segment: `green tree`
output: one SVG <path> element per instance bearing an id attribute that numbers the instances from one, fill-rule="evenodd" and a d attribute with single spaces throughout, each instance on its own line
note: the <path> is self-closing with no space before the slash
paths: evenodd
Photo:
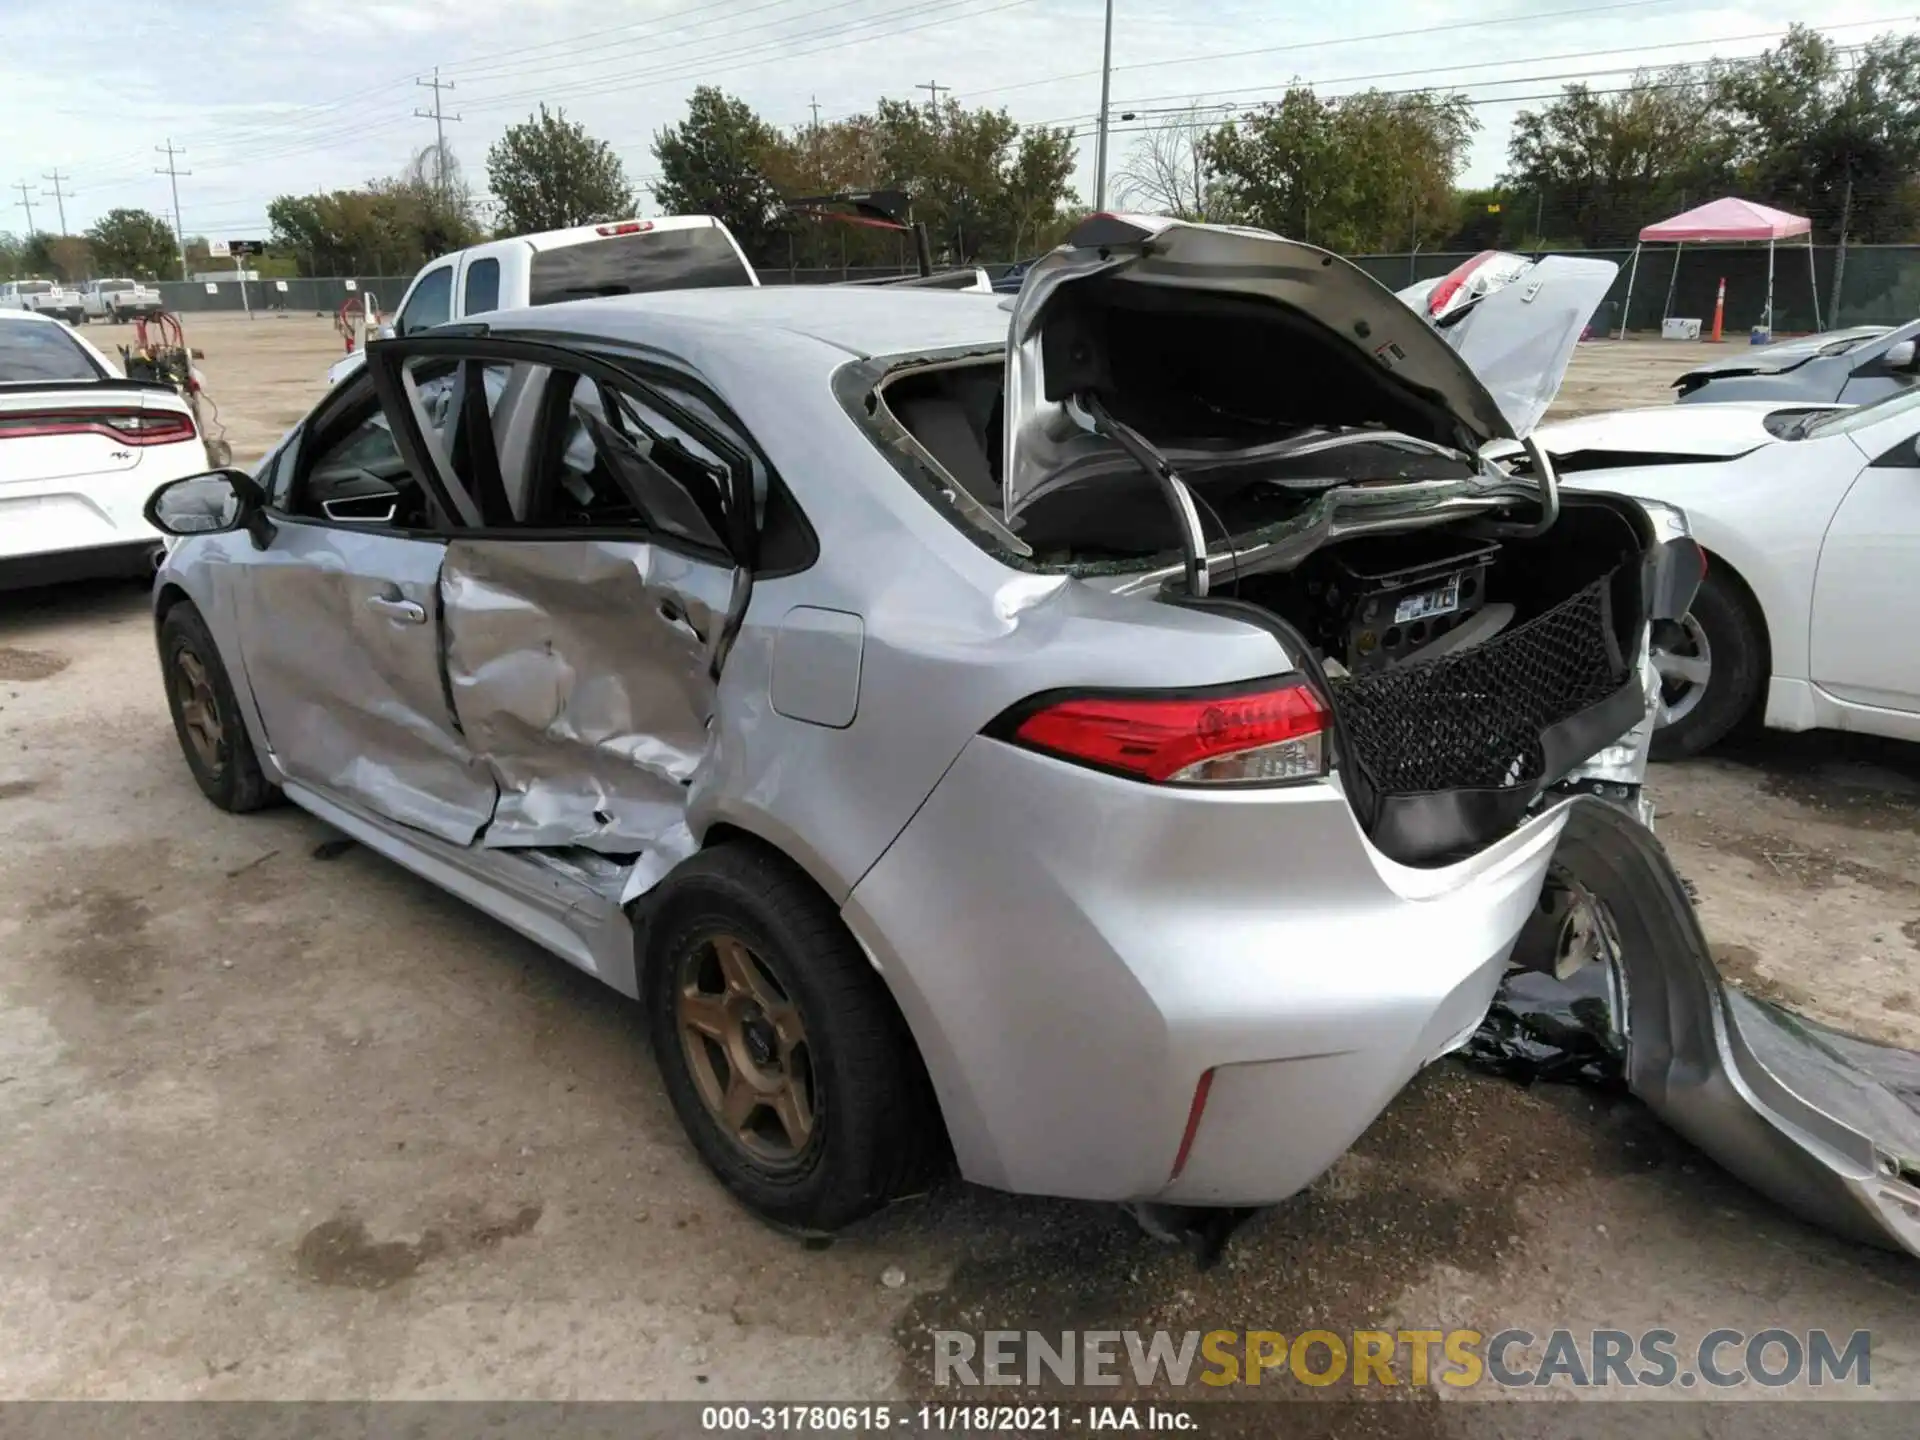
<path id="1" fill-rule="evenodd" d="M 294 257 L 301 273 L 309 275 L 410 274 L 431 259 L 477 242 L 481 237 L 470 193 L 455 157 L 430 145 L 415 153 L 398 176 L 370 181 L 360 189 L 278 196 L 267 207 L 273 249 Z"/>
<path id="2" fill-rule="evenodd" d="M 662 177 L 651 186 L 655 200 L 668 213 L 714 215 L 724 222 L 756 265 L 784 258 L 788 223 L 779 189 L 769 173 L 780 168 L 779 157 L 792 143 L 741 100 L 704 85 L 693 92 L 685 121 L 657 132 L 652 147 Z"/>
<path id="3" fill-rule="evenodd" d="M 71 283 L 89 278 L 92 271 L 91 248 L 84 237 L 52 235 L 46 232 L 36 232 L 27 238 L 22 248 L 22 272 L 29 276 L 49 278 Z"/>
<path id="4" fill-rule="evenodd" d="M 1569 84 L 1558 98 L 1536 111 L 1521 111 L 1508 141 L 1509 168 L 1503 187 L 1532 199 L 1548 233 L 1569 236 L 1588 247 L 1630 245 L 1642 227 L 1710 197 L 1730 185 L 1730 140 L 1711 76 L 1682 66 L 1659 74 L 1639 73 L 1621 93 L 1600 96 L 1583 83 Z"/>
<path id="5" fill-rule="evenodd" d="M 165 221 L 143 209 L 116 208 L 106 213 L 86 233 L 95 264 L 102 274 L 146 280 L 175 278 L 180 258 L 173 230 Z"/>
<path id="6" fill-rule="evenodd" d="M 1203 160 L 1218 182 L 1220 201 L 1231 218 L 1347 253 L 1400 250 L 1439 239 L 1454 227 L 1453 182 L 1479 123 L 1464 95 L 1426 92 L 1399 94 L 1375 90 L 1322 99 L 1306 86 L 1294 86 L 1278 101 L 1215 129 L 1203 142 Z"/>
<path id="7" fill-rule="evenodd" d="M 582 125 L 566 120 L 564 109 L 550 112 L 543 102 L 537 115 L 509 128 L 487 153 L 488 184 L 500 207 L 498 232 L 503 235 L 530 233 L 622 218 L 633 213 L 634 196 L 618 157 L 607 143 L 590 136 Z"/>
<path id="8" fill-rule="evenodd" d="M 1853 240 L 1886 241 L 1911 238 L 1917 220 L 1913 179 L 1920 167 L 1920 36 L 1887 34 L 1868 42 L 1850 64 L 1831 40 L 1796 24 L 1782 42 L 1753 61 L 1720 68 L 1715 99 L 1725 113 L 1733 163 L 1743 188 L 1767 203 L 1812 217 L 1819 235 L 1837 238 L 1844 228 Z"/>
<path id="9" fill-rule="evenodd" d="M 24 262 L 25 240 L 10 232 L 0 232 L 0 281 L 21 278 L 25 275 Z"/>
<path id="10" fill-rule="evenodd" d="M 878 184 L 912 195 L 915 219 L 926 224 L 937 256 L 948 263 L 1017 258 L 1024 250 L 1051 239 L 1062 225 L 1062 212 L 1075 198 L 1067 185 L 1075 155 L 1072 131 L 1042 127 L 1023 129 L 1003 110 L 965 109 L 951 98 L 938 108 L 882 98 L 869 124 Z"/>

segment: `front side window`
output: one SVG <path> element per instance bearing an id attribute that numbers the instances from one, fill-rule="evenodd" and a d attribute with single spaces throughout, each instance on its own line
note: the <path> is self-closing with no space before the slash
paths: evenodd
<path id="1" fill-rule="evenodd" d="M 290 514 L 341 524 L 426 528 L 432 524 L 432 513 L 425 490 L 402 457 L 384 412 L 368 386 L 364 397 L 331 416 L 308 465 L 283 465 L 281 469 L 304 469 L 304 474 L 289 496 Z"/>
<path id="2" fill-rule="evenodd" d="M 445 323 L 451 318 L 453 268 L 450 263 L 435 268 L 422 277 L 405 306 L 397 324 L 397 333 L 403 336 Z"/>

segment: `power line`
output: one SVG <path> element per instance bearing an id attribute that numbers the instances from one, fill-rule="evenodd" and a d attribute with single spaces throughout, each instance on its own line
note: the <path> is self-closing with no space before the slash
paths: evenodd
<path id="1" fill-rule="evenodd" d="M 1532 24 L 1545 20 L 1678 3 L 1682 0 L 1613 0 L 1601 5 L 1582 5 L 1560 10 L 1515 14 L 1393 30 L 1221 52 L 1212 52 L 1112 66 L 1115 72 L 1202 63 L 1405 38 L 1421 38 L 1435 34 L 1518 23 Z M 970 98 L 1100 75 L 1100 70 L 1084 70 L 964 92 Z"/>
<path id="2" fill-rule="evenodd" d="M 1000 4 L 859 34 L 850 33 L 887 21 L 922 16 L 971 4 L 974 0 L 937 0 L 834 26 L 803 38 L 807 41 L 832 39 L 832 43 L 790 48 L 798 37 L 791 34 L 775 36 L 740 49 L 731 43 L 711 55 L 691 57 L 657 66 L 593 77 L 576 84 L 486 96 L 468 107 L 478 111 L 517 103 L 530 98 L 581 97 L 623 91 L 638 81 L 681 77 L 697 66 L 703 78 L 764 63 L 769 51 L 787 61 L 898 36 L 963 20 L 976 21 L 1009 9 L 1032 4 L 1036 0 L 1006 0 Z M 726 63 L 716 65 L 705 62 L 724 57 Z"/>
<path id="3" fill-rule="evenodd" d="M 185 154 L 185 149 L 176 149 L 169 137 L 163 147 L 154 147 L 156 153 L 165 153 L 168 162 L 164 169 L 156 168 L 153 173 L 168 175 L 171 186 L 175 232 L 178 246 L 182 280 L 187 278 L 186 238 L 181 221 L 177 181 L 181 175 L 191 176 L 191 171 L 182 172 L 177 169 L 176 156 Z"/>
<path id="4" fill-rule="evenodd" d="M 1429 64 L 1408 69 L 1351 76 L 1323 78 L 1306 77 L 1293 82 L 1307 88 L 1464 71 L 1670 50 L 1677 48 L 1742 43 L 1779 37 L 1784 32 L 1775 30 L 1689 41 L 1669 41 L 1646 45 L 1608 47 L 1603 49 L 1436 66 Z M 1254 85 L 1211 91 L 1169 93 L 1137 97 L 1119 104 L 1138 113 L 1170 113 L 1144 111 L 1142 107 L 1161 101 L 1188 100 L 1188 105 L 1174 107 L 1175 111 L 1195 108 L 1194 102 L 1213 96 L 1274 93 L 1270 85 Z M 1565 77 L 1541 76 L 1492 77 L 1480 82 L 1438 82 L 1420 89 L 1442 91 L 1458 84 L 1536 83 L 1542 80 Z M 1660 69 L 1696 68 L 1730 58 L 1716 55 L 1695 61 L 1675 62 Z M 1824 33 L 1884 23 L 1877 20 L 1808 28 Z M 1611 75 L 1641 66 L 1583 70 L 1582 76 Z M 1734 64 L 1756 56 L 1730 57 Z M 1207 105 L 1196 108 L 1214 110 L 1223 106 Z"/>
<path id="5" fill-rule="evenodd" d="M 434 93 L 433 108 L 431 112 L 415 109 L 415 118 L 433 118 L 436 128 L 436 189 L 444 201 L 447 186 L 446 165 L 446 150 L 443 127 L 446 120 L 461 122 L 461 115 L 444 116 L 441 102 L 441 91 L 456 89 L 453 81 L 441 82 L 439 67 L 435 65 L 432 80 L 416 79 L 416 85 L 431 87 Z"/>
<path id="6" fill-rule="evenodd" d="M 68 233 L 64 212 L 64 199 L 72 192 L 63 192 L 61 187 L 63 181 L 72 179 L 70 175 L 63 176 L 56 168 L 55 172 L 43 174 L 41 179 L 53 181 L 52 193 L 56 201 L 61 236 L 65 237 Z"/>

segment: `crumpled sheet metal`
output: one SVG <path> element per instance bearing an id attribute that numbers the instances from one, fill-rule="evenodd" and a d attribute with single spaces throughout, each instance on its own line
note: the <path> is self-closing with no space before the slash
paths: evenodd
<path id="1" fill-rule="evenodd" d="M 696 848 L 685 823 L 689 783 L 708 751 L 716 685 L 711 673 L 712 644 L 724 625 L 733 589 L 731 572 L 641 542 L 580 540 L 524 543 L 456 542 L 449 545 L 441 579 L 446 635 L 446 667 L 453 709 L 474 752 L 489 766 L 500 791 L 494 817 L 481 842 L 488 847 L 576 846 L 611 854 L 644 853 L 643 864 L 663 872 Z"/>
<path id="2" fill-rule="evenodd" d="M 392 589 L 433 615 L 439 554 L 430 547 L 412 548 L 386 537 L 335 534 L 310 527 L 286 527 L 280 545 L 310 547 L 260 571 L 255 584 L 271 588 L 270 602 L 238 605 L 238 623 L 248 640 L 249 678 L 274 757 L 289 780 L 311 784 L 455 845 L 468 845 L 493 812 L 494 790 L 491 778 L 450 722 L 439 679 L 436 631 L 432 624 L 401 624 L 367 602 Z M 313 553 L 337 546 L 350 551 L 343 560 Z"/>
<path id="3" fill-rule="evenodd" d="M 1563 981 L 1525 969 L 1508 975 L 1484 1025 L 1461 1052 L 1469 1062 L 1523 1079 L 1568 1079 L 1628 1089 L 1685 1137 L 1729 1171 L 1811 1222 L 1848 1238 L 1920 1256 L 1920 1055 L 1838 1032 L 1732 989 L 1721 980 L 1683 883 L 1653 835 L 1617 807 L 1584 799 L 1575 803 L 1554 862 L 1601 901 L 1612 924 L 1612 960 L 1587 964 Z"/>

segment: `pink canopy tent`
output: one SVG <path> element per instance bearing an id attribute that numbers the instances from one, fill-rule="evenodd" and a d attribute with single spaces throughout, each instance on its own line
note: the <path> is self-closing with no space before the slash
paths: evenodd
<path id="1" fill-rule="evenodd" d="M 1633 254 L 1620 333 L 1623 339 L 1641 247 L 1649 243 L 1672 243 L 1678 246 L 1662 322 L 1671 310 L 1680 252 L 1686 242 L 1766 241 L 1768 246 L 1768 279 L 1765 313 L 1766 329 L 1772 332 L 1774 257 L 1776 241 L 1806 235 L 1816 330 L 1820 328 L 1817 277 L 1814 272 L 1814 254 L 1810 220 L 1736 197 L 1724 197 L 1642 229 Z"/>

